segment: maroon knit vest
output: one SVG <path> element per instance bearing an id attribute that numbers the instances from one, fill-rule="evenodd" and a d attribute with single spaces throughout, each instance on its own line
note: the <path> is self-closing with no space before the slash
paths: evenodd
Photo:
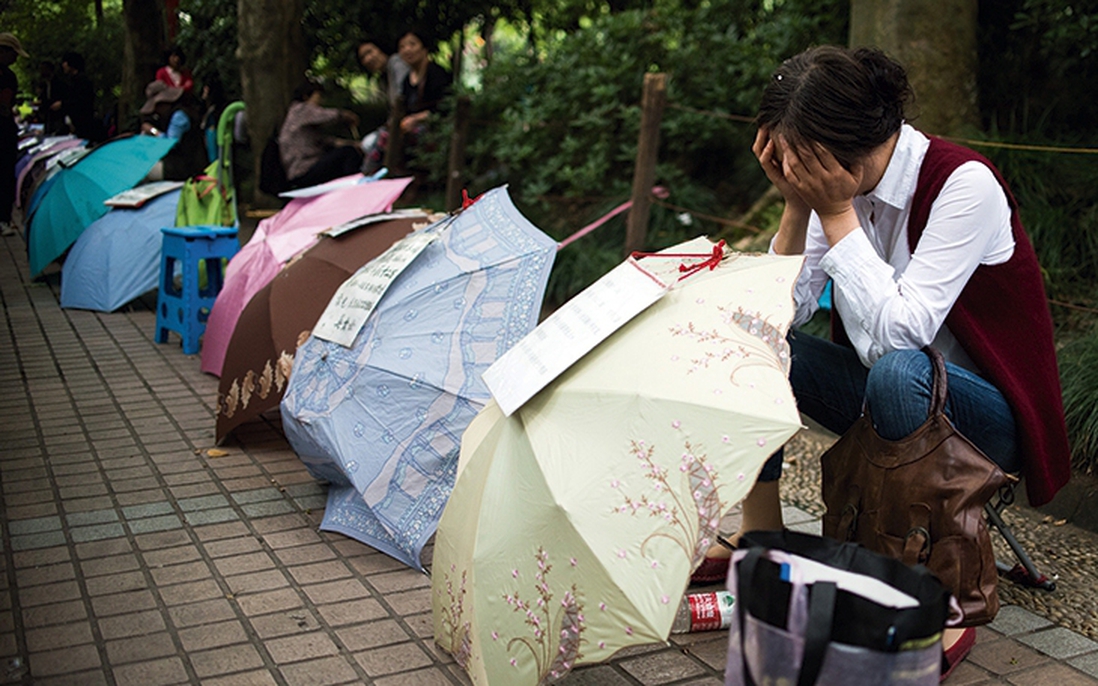
<path id="1" fill-rule="evenodd" d="M 983 374 L 1003 394 L 1013 409 L 1029 503 L 1035 506 L 1047 503 L 1070 478 L 1070 452 L 1064 420 L 1061 388 L 1053 342 L 1053 327 L 1037 257 L 1019 219 L 1016 202 L 998 170 L 982 155 L 961 146 L 933 137 L 921 167 L 908 226 L 908 244 L 913 253 L 925 228 L 930 210 L 948 177 L 964 162 L 977 161 L 989 166 L 1006 193 L 1012 212 L 1013 254 L 1006 263 L 978 266 L 947 316 L 945 324 Z"/>

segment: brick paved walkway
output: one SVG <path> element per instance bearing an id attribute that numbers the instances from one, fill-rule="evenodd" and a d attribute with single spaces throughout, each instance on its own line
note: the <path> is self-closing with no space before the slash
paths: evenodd
<path id="1" fill-rule="evenodd" d="M 0 683 L 157 685 L 164 684 L 368 684 L 424 686 L 467 683 L 462 671 L 432 643 L 429 579 L 355 541 L 317 530 L 326 492 L 304 469 L 273 422 L 242 426 L 224 456 L 211 455 L 217 380 L 200 372 L 197 357 L 184 357 L 178 344 L 153 344 L 154 314 L 145 307 L 108 315 L 59 309 L 56 276 L 30 283 L 22 239 L 13 237 L 0 244 L 0 293 L 5 311 L 0 343 L 0 484 L 4 504 L 0 588 Z M 1017 607 L 1007 607 L 991 627 L 981 629 L 977 648 L 949 683 L 1098 684 L 1098 644 Z M 579 670 L 565 681 L 568 685 L 665 684 L 720 684 L 727 636 L 717 632 L 677 637 L 671 644 L 631 650 L 611 663 Z M 818 522 L 792 509 L 786 515 L 795 528 L 818 529 Z"/>

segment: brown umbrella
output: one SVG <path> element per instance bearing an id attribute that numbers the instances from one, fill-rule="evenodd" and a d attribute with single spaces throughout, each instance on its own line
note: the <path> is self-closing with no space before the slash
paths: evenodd
<path id="1" fill-rule="evenodd" d="M 216 440 L 219 444 L 235 427 L 279 405 L 290 374 L 296 349 L 307 337 L 339 286 L 362 266 L 380 255 L 394 243 L 428 220 L 426 214 L 417 217 L 406 216 L 364 226 L 336 237 L 322 236 L 319 242 L 293 260 L 268 284 L 249 300 L 236 325 L 229 342 L 219 383 Z"/>

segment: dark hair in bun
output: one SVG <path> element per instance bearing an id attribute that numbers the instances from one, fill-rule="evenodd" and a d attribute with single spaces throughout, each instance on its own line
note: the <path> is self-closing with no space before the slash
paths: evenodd
<path id="1" fill-rule="evenodd" d="M 795 142 L 813 141 L 822 144 L 846 167 L 883 143 L 899 129 L 905 118 L 905 110 L 914 97 L 904 67 L 876 48 L 849 49 L 835 46 L 818 46 L 784 61 L 775 72 L 764 90 L 756 121 L 758 125 L 776 130 Z"/>

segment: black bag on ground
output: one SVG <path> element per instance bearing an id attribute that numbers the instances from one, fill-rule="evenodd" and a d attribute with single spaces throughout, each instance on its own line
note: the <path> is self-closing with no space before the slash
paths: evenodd
<path id="1" fill-rule="evenodd" d="M 772 684 L 867 686 L 933 686 L 938 684 L 941 667 L 941 633 L 950 614 L 951 595 L 925 567 L 910 567 L 858 545 L 786 530 L 782 532 L 751 532 L 743 536 L 730 568 L 729 589 L 736 598 L 736 616 L 731 627 L 725 686 Z"/>
<path id="2" fill-rule="evenodd" d="M 289 189 L 289 182 L 281 160 L 278 139 L 279 126 L 269 137 L 262 154 L 260 162 L 259 187 L 261 191 L 270 195 L 277 195 Z"/>

